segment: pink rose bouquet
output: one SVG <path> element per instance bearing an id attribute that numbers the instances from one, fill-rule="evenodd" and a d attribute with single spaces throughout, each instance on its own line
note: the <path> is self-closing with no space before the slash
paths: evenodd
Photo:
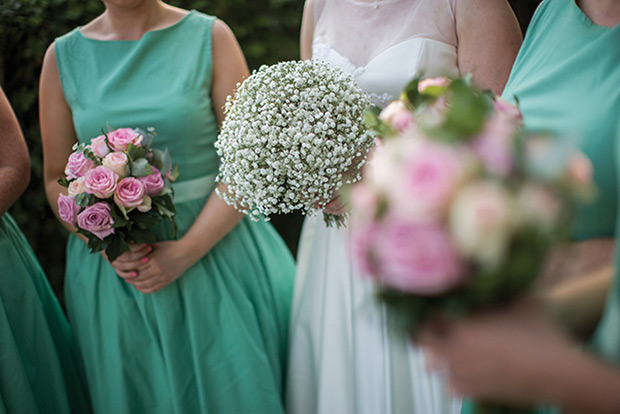
<path id="1" fill-rule="evenodd" d="M 379 296 L 397 316 L 405 329 L 413 333 L 430 315 L 459 316 L 481 308 L 497 306 L 523 292 L 535 278 L 550 247 L 566 235 L 575 205 L 592 194 L 592 167 L 588 160 L 565 140 L 526 135 L 522 129 L 522 115 L 517 107 L 489 93 L 477 90 L 467 78 L 454 79 L 437 78 L 411 81 L 399 99 L 382 110 L 367 111 L 366 123 L 381 139 L 365 167 L 362 180 L 355 185 L 350 194 L 352 209 L 352 252 L 360 270 L 376 281 Z M 511 407 L 474 403 L 474 413 L 532 412 L 528 407 L 516 411 Z"/>
<path id="2" fill-rule="evenodd" d="M 129 250 L 129 243 L 150 243 L 156 241 L 150 228 L 166 218 L 175 230 L 175 208 L 172 201 L 173 192 L 171 184 L 179 174 L 172 167 L 169 152 L 150 148 L 155 134 L 151 128 L 148 133 L 139 129 L 121 128 L 93 138 L 89 144 L 76 144 L 65 168 L 65 175 L 58 182 L 68 188 L 68 195 L 60 194 L 58 200 L 59 218 L 77 228 L 77 232 L 87 237 L 89 247 L 93 253 L 104 249 L 111 262 L 121 254 Z"/>
<path id="3" fill-rule="evenodd" d="M 400 98 L 383 109 L 367 112 L 366 123 L 382 139 L 363 171 L 363 178 L 350 193 L 352 206 L 352 251 L 361 270 L 376 281 L 381 298 L 397 311 L 409 330 L 413 330 L 430 315 L 436 313 L 462 314 L 482 307 L 498 305 L 524 290 L 537 274 L 548 248 L 566 235 L 572 212 L 577 202 L 592 191 L 591 166 L 586 158 L 563 140 L 526 136 L 522 129 L 522 115 L 517 107 L 489 93 L 476 89 L 467 78 L 454 79 L 436 78 L 411 81 Z"/>

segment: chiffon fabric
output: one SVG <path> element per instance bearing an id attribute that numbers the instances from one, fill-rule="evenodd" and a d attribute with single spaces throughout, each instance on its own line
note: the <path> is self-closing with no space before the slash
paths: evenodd
<path id="1" fill-rule="evenodd" d="M 421 350 L 411 345 L 409 338 L 397 334 L 383 305 L 377 303 L 372 283 L 363 277 L 351 260 L 349 228 L 326 228 L 321 217 L 307 217 L 304 222 L 299 250 L 291 328 L 289 366 L 287 385 L 287 411 L 293 413 L 385 414 L 389 413 L 432 414 L 460 412 L 460 401 L 449 396 L 441 378 L 428 372 Z M 454 0 L 385 0 L 372 3 L 352 0 L 320 0 L 315 2 L 314 15 L 313 58 L 323 60 L 352 74 L 376 105 L 383 105 L 398 97 L 406 84 L 416 76 L 458 75 L 454 10 Z"/>
<path id="2" fill-rule="evenodd" d="M 24 236 L 9 213 L 4 213 L 0 218 L 0 311 L 0 413 L 89 413 L 90 409 L 84 374 L 77 357 L 75 344 L 70 327 L 39 263 Z"/>
<path id="3" fill-rule="evenodd" d="M 175 281 L 156 293 L 145 295 L 116 275 L 112 267 L 98 254 L 90 254 L 84 242 L 72 236 L 67 247 L 66 295 L 68 314 L 77 336 L 85 364 L 95 412 L 103 413 L 260 413 L 271 414 L 283 412 L 283 392 L 289 317 L 294 275 L 294 262 L 286 246 L 270 224 L 245 218 L 201 259 Z M 65 98 L 72 111 L 75 128 L 80 142 L 87 142 L 107 127 L 154 127 L 157 135 L 152 146 L 170 151 L 173 162 L 179 166 L 179 182 L 174 184 L 179 238 L 191 227 L 211 194 L 219 161 L 213 145 L 217 136 L 217 124 L 210 97 L 212 84 L 211 37 L 214 18 L 193 10 L 177 23 L 164 29 L 148 32 L 138 41 L 102 41 L 85 37 L 79 28 L 56 40 L 56 56 Z M 160 224 L 154 230 L 159 241 L 172 238 L 170 225 Z"/>

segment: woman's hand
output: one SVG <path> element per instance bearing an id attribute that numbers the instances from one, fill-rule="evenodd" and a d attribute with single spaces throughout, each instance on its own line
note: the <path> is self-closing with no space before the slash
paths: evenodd
<path id="1" fill-rule="evenodd" d="M 339 195 L 337 195 L 328 203 L 327 203 L 323 209 L 324 212 L 334 215 L 339 215 L 346 214 L 350 209 L 349 203 L 345 202 L 343 198 Z"/>
<path id="2" fill-rule="evenodd" d="M 128 279 L 137 276 L 137 271 L 143 267 L 148 260 L 147 255 L 152 251 L 152 247 L 145 243 L 141 244 L 130 244 L 130 251 L 126 252 L 119 256 L 112 262 L 110 263 L 116 272 L 118 276 L 124 279 Z M 109 261 L 104 251 L 100 252 L 104 258 Z"/>
<path id="3" fill-rule="evenodd" d="M 543 311 L 541 306 L 531 298 L 518 302 L 506 308 L 487 312 L 454 321 L 434 321 L 423 328 L 418 338 L 427 353 L 429 367 L 445 374 L 452 388 L 457 394 L 492 401 L 531 404 L 549 401 L 552 397 L 547 387 L 555 382 L 557 372 L 577 353 L 575 347 Z"/>
<path id="4" fill-rule="evenodd" d="M 196 261 L 187 254 L 190 249 L 184 246 L 182 240 L 170 241 L 160 242 L 152 245 L 152 250 L 148 255 L 138 260 L 134 260 L 131 265 L 135 266 L 135 276 L 126 277 L 126 281 L 134 286 L 143 293 L 147 294 L 157 292 L 170 284 L 180 277 Z"/>

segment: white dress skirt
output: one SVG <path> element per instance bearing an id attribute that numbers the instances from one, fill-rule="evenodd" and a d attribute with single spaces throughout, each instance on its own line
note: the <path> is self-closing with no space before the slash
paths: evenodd
<path id="1" fill-rule="evenodd" d="M 411 344 L 410 339 L 391 328 L 389 312 L 376 299 L 373 283 L 362 276 L 351 260 L 349 228 L 327 228 L 320 214 L 305 219 L 298 254 L 298 265 L 291 323 L 287 391 L 287 412 L 294 414 L 389 414 L 396 413 L 419 414 L 460 414 L 461 401 L 451 397 L 441 378 L 428 372 L 422 351 Z M 313 58 L 325 61 L 351 73 L 376 104 L 381 106 L 398 97 L 406 84 L 416 76 L 458 75 L 454 18 L 454 0 L 385 0 L 372 3 L 354 0 L 316 0 L 314 14 Z"/>

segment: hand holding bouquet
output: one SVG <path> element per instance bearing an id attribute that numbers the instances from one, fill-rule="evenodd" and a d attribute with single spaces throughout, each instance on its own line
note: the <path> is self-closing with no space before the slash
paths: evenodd
<path id="1" fill-rule="evenodd" d="M 68 195 L 60 194 L 57 201 L 60 218 L 75 227 L 78 233 L 87 237 L 88 245 L 93 253 L 104 249 L 111 263 L 124 252 L 129 251 L 129 243 L 150 243 L 156 240 L 149 228 L 165 218 L 174 225 L 175 208 L 173 204 L 171 183 L 176 178 L 177 172 L 173 172 L 169 153 L 150 148 L 154 136 L 139 129 L 120 128 L 92 139 L 89 145 L 76 144 L 65 168 L 65 177 L 60 178 L 59 183 L 68 189 Z"/>
<path id="2" fill-rule="evenodd" d="M 226 107 L 226 116 L 216 146 L 221 159 L 221 166 L 217 180 L 227 185 L 227 191 L 218 193 L 226 202 L 256 220 L 260 217 L 267 219 L 273 213 L 286 213 L 297 210 L 307 213 L 323 209 L 342 185 L 359 179 L 361 167 L 374 140 L 364 124 L 363 114 L 369 102 L 352 77 L 339 69 L 317 61 L 296 61 L 261 67 L 240 85 L 233 97 L 229 97 Z M 341 223 L 332 216 L 324 214 L 328 223 Z"/>
<path id="3" fill-rule="evenodd" d="M 566 236 L 575 204 L 592 194 L 591 166 L 588 160 L 566 141 L 547 136 L 526 136 L 521 129 L 522 118 L 518 108 L 489 93 L 477 90 L 466 78 L 457 79 L 435 78 L 412 82 L 407 87 L 401 99 L 390 104 L 382 111 L 367 114 L 368 124 L 383 137 L 383 144 L 365 167 L 363 180 L 354 186 L 351 195 L 353 210 L 352 222 L 354 255 L 362 270 L 376 281 L 380 297 L 395 313 L 408 331 L 413 332 L 432 315 L 455 316 L 467 314 L 476 310 L 505 304 L 525 290 L 535 278 L 549 248 Z M 486 412 L 505 412 L 506 407 L 477 406 Z"/>
<path id="4" fill-rule="evenodd" d="M 382 298 L 401 309 L 411 329 L 434 311 L 462 313 L 478 307 L 501 304 L 527 287 L 535 276 L 549 247 L 566 233 L 574 203 L 591 191 L 591 166 L 586 158 L 563 140 L 555 140 L 550 137 L 526 137 L 521 129 L 521 115 L 516 107 L 488 93 L 477 90 L 465 79 L 437 78 L 411 82 L 401 100 L 391 103 L 380 114 L 368 116 L 368 122 L 385 140 L 365 169 L 364 178 L 352 191 L 354 240 L 356 258 L 365 272 L 377 280 Z"/>

